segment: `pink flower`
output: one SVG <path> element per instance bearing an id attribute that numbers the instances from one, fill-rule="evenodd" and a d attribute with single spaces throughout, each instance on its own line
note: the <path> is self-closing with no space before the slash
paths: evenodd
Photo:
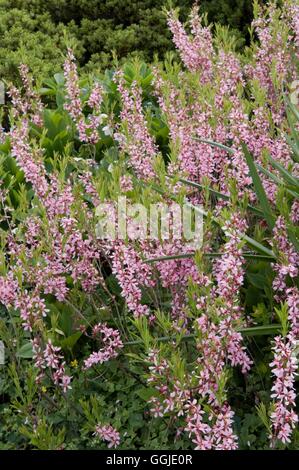
<path id="1" fill-rule="evenodd" d="M 210 29 L 201 25 L 201 21 L 198 12 L 198 7 L 194 6 L 190 15 L 190 22 L 192 37 L 189 38 L 182 25 L 173 12 L 168 13 L 168 25 L 173 35 L 173 41 L 180 53 L 181 58 L 187 68 L 191 71 L 201 71 L 201 81 L 204 83 L 211 79 L 213 50 L 212 43 L 212 37 Z"/>
<path id="2" fill-rule="evenodd" d="M 116 447 L 119 446 L 120 442 L 120 435 L 118 431 L 110 425 L 102 425 L 98 424 L 96 427 L 96 432 L 93 434 L 97 434 L 102 440 L 107 442 L 108 444 L 108 448 Z"/>
<path id="3" fill-rule="evenodd" d="M 101 334 L 101 339 L 103 346 L 98 352 L 93 352 L 84 362 L 84 368 L 87 369 L 91 367 L 95 364 L 99 363 L 101 364 L 108 361 L 113 358 L 117 357 L 118 353 L 118 350 L 122 348 L 123 344 L 121 340 L 120 335 L 118 331 L 111 328 L 109 328 L 105 323 L 96 325 L 93 329 L 93 335 Z"/>
<path id="4" fill-rule="evenodd" d="M 220 411 L 217 415 L 217 418 L 212 430 L 214 446 L 215 450 L 236 450 L 238 447 L 237 442 L 237 438 L 233 431 L 232 426 L 234 413 L 228 405 L 223 405 Z"/>
<path id="5" fill-rule="evenodd" d="M 141 288 L 142 286 L 149 287 L 153 287 L 155 283 L 151 277 L 151 267 L 147 264 L 141 261 L 139 254 L 135 251 L 133 247 L 127 246 L 123 242 L 119 242 L 114 246 L 114 250 L 112 254 L 112 270 L 118 280 L 122 290 L 122 295 L 125 299 L 129 309 L 137 317 L 150 314 L 147 306 L 141 304 L 142 293 Z"/>
<path id="6" fill-rule="evenodd" d="M 292 432 L 295 428 L 298 421 L 298 417 L 294 410 L 296 397 L 295 388 L 295 377 L 297 374 L 297 360 L 295 354 L 295 349 L 298 343 L 290 333 L 285 339 L 280 336 L 275 337 L 275 341 L 273 349 L 274 353 L 274 359 L 270 366 L 275 379 L 272 388 L 272 394 L 271 396 L 274 400 L 274 410 L 271 416 L 272 427 L 271 440 L 271 445 L 275 447 L 276 439 L 280 440 L 285 444 L 289 442 Z"/>
<path id="7" fill-rule="evenodd" d="M 80 96 L 81 93 L 79 83 L 79 78 L 75 62 L 75 58 L 71 49 L 68 49 L 68 52 L 66 60 L 64 64 L 64 74 L 66 82 L 67 100 L 65 104 L 65 108 L 69 113 L 76 125 L 79 135 L 80 141 L 95 144 L 98 142 L 99 138 L 98 128 L 102 121 L 101 106 L 103 99 L 103 89 L 99 83 L 95 83 L 91 93 L 87 102 L 88 106 L 92 109 L 92 113 L 86 119 L 83 112 L 83 107 Z"/>
<path id="8" fill-rule="evenodd" d="M 129 163 L 136 173 L 137 176 L 146 179 L 154 177 L 153 162 L 158 150 L 153 138 L 149 132 L 142 107 L 142 90 L 137 86 L 136 82 L 133 82 L 129 91 L 126 87 L 122 75 L 118 74 L 113 78 L 118 84 L 118 90 L 121 96 L 122 102 L 121 120 L 125 128 L 123 133 L 119 133 L 117 138 L 122 151 L 128 154 L 129 158 Z"/>

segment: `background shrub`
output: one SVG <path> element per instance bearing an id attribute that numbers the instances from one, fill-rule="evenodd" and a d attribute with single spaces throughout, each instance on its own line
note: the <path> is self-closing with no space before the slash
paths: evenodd
<path id="1" fill-rule="evenodd" d="M 80 65 L 89 70 L 108 67 L 114 54 L 120 59 L 136 55 L 147 61 L 151 60 L 156 53 L 161 60 L 167 50 L 173 50 L 171 35 L 167 27 L 163 8 L 168 4 L 168 0 L 78 0 L 50 0 L 46 2 L 42 0 L 0 0 L 0 77 L 11 80 L 17 80 L 17 68 L 20 62 L 26 62 L 37 77 L 41 74 L 43 78 L 58 71 L 62 64 L 65 51 L 64 31 L 72 45 L 76 44 L 76 56 Z M 252 6 L 250 0 L 225 0 L 220 2 L 216 0 L 206 1 L 201 2 L 201 13 L 207 13 L 209 22 L 229 25 L 237 38 L 240 48 L 248 38 L 248 28 L 252 18 Z M 180 8 L 180 17 L 185 21 L 194 0 L 174 0 L 173 5 Z"/>

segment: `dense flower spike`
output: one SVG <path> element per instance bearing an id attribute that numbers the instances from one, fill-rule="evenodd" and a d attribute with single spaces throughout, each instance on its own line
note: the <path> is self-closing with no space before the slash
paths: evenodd
<path id="1" fill-rule="evenodd" d="M 274 379 L 271 396 L 274 400 L 274 410 L 271 415 L 272 428 L 271 439 L 271 444 L 274 448 L 278 439 L 284 444 L 290 443 L 292 432 L 295 428 L 298 421 L 298 416 L 295 412 L 295 377 L 298 372 L 298 362 L 296 356 L 296 349 L 299 339 L 299 295 L 297 287 L 287 288 L 287 278 L 295 279 L 298 275 L 299 257 L 292 243 L 288 240 L 286 224 L 282 216 L 277 219 L 274 229 L 273 245 L 279 254 L 278 262 L 273 266 L 276 272 L 276 276 L 273 282 L 273 286 L 278 300 L 285 300 L 288 308 L 289 332 L 287 336 L 277 336 L 274 341 L 273 351 L 274 355 L 273 361 L 270 365 Z"/>
<path id="2" fill-rule="evenodd" d="M 13 107 L 13 116 L 16 118 L 20 116 L 30 118 L 34 124 L 41 127 L 43 122 L 42 118 L 43 110 L 43 106 L 40 97 L 36 92 L 33 87 L 33 81 L 31 75 L 30 77 L 28 66 L 22 63 L 19 68 L 21 78 L 24 91 L 24 96 L 22 96 L 21 91 L 14 86 L 10 86 L 8 93 L 12 101 Z"/>
<path id="3" fill-rule="evenodd" d="M 228 405 L 224 405 L 220 411 L 217 415 L 217 418 L 212 430 L 212 432 L 215 444 L 215 450 L 233 450 L 237 449 L 237 438 L 234 434 L 232 430 L 232 426 L 233 418 L 234 414 Z"/>
<path id="4" fill-rule="evenodd" d="M 289 442 L 292 432 L 298 421 L 298 417 L 294 410 L 296 394 L 295 393 L 295 377 L 297 369 L 297 360 L 295 350 L 297 343 L 291 332 L 285 339 L 278 335 L 275 339 L 275 344 L 273 348 L 274 354 L 274 359 L 270 366 L 275 379 L 272 389 L 272 393 L 271 397 L 275 400 L 274 409 L 271 415 L 272 427 L 271 442 L 274 447 L 277 439 L 281 441 L 285 444 Z"/>
<path id="5" fill-rule="evenodd" d="M 118 90 L 121 96 L 122 104 L 121 119 L 124 126 L 124 131 L 120 134 L 115 135 L 120 145 L 121 149 L 129 155 L 130 164 L 138 176 L 145 179 L 150 178 L 154 176 L 153 165 L 154 158 L 157 153 L 157 148 L 152 137 L 149 132 L 142 107 L 142 92 L 135 82 L 131 85 L 130 91 L 126 88 L 122 74 L 118 74 L 114 78 L 118 85 Z"/>
<path id="6" fill-rule="evenodd" d="M 32 150 L 29 143 L 29 124 L 27 119 L 23 119 L 18 127 L 12 130 L 11 134 L 12 154 L 15 158 L 19 166 L 25 173 L 26 180 L 32 184 L 34 190 L 39 198 L 44 199 L 49 188 L 44 167 L 42 160 L 42 155 L 40 149 Z"/>
<path id="7" fill-rule="evenodd" d="M 196 445 L 195 450 L 211 450 L 213 445 L 212 430 L 209 424 L 203 423 L 203 418 L 204 412 L 194 399 L 194 402 L 188 403 L 186 407 L 188 411 L 187 424 L 185 431 L 189 433 L 189 437 L 192 438 L 192 442 Z"/>
<path id="8" fill-rule="evenodd" d="M 201 80 L 203 83 L 210 80 L 211 76 L 213 49 L 212 44 L 212 38 L 210 29 L 201 25 L 201 20 L 198 14 L 198 8 L 195 6 L 192 10 L 190 17 L 190 26 L 192 35 L 192 39 L 188 36 L 179 20 L 177 18 L 174 12 L 170 12 L 168 16 L 168 25 L 173 35 L 173 39 L 174 43 L 180 52 L 181 58 L 187 68 L 191 71 L 200 71 L 201 75 Z"/>
<path id="9" fill-rule="evenodd" d="M 149 308 L 141 303 L 142 295 L 141 287 L 154 287 L 155 283 L 154 279 L 151 278 L 151 270 L 150 266 L 141 261 L 139 254 L 135 251 L 133 247 L 127 246 L 121 242 L 115 245 L 112 257 L 112 269 L 117 278 L 122 289 L 122 294 L 125 299 L 128 306 L 129 310 L 133 312 L 134 316 L 139 317 L 145 315 L 149 315 Z"/>
<path id="10" fill-rule="evenodd" d="M 85 368 L 87 369 L 98 363 L 102 363 L 118 356 L 118 350 L 122 348 L 123 344 L 120 338 L 120 335 L 118 331 L 108 327 L 106 324 L 97 324 L 93 329 L 93 335 L 101 334 L 101 340 L 104 346 L 97 352 L 92 353 L 84 362 Z"/>
<path id="11" fill-rule="evenodd" d="M 273 285 L 274 289 L 278 292 L 286 290 L 286 280 L 287 276 L 294 278 L 298 277 L 299 256 L 294 247 L 292 243 L 288 240 L 286 224 L 282 216 L 277 219 L 273 233 L 273 240 L 274 248 L 278 250 L 279 254 L 279 261 L 281 262 L 275 264 L 274 268 L 277 274 Z"/>
<path id="12" fill-rule="evenodd" d="M 69 48 L 67 58 L 64 64 L 64 74 L 66 82 L 66 87 L 68 99 L 65 104 L 65 108 L 69 113 L 76 125 L 79 135 L 79 139 L 83 142 L 94 144 L 98 143 L 99 137 L 98 129 L 106 115 L 101 114 L 101 106 L 103 99 L 103 89 L 99 83 L 95 83 L 88 100 L 87 105 L 91 108 L 92 112 L 86 119 L 83 110 L 83 105 L 81 101 L 79 82 L 79 78 L 75 62 L 75 58 L 71 49 Z"/>

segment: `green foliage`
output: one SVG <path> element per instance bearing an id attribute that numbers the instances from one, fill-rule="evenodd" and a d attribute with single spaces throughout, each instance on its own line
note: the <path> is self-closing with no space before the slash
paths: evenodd
<path id="1" fill-rule="evenodd" d="M 45 78 L 59 70 L 62 64 L 67 42 L 76 45 L 76 56 L 80 64 L 87 71 L 103 69 L 109 66 L 114 56 L 121 59 L 138 55 L 149 62 L 156 54 L 161 60 L 166 52 L 173 49 L 171 34 L 168 29 L 163 8 L 169 4 L 168 0 L 104 0 L 50 0 L 46 2 L 42 0 L 0 0 L 0 77 L 10 81 L 18 79 L 17 68 L 21 61 L 26 63 L 37 77 Z M 237 39 L 239 47 L 249 38 L 247 32 L 252 16 L 251 0 L 228 0 L 220 1 L 202 1 L 200 5 L 202 13 L 207 13 L 209 22 L 229 26 Z M 176 0 L 171 3 L 180 8 L 180 17 L 185 21 L 194 0 Z"/>
<path id="2" fill-rule="evenodd" d="M 229 25 L 232 31 L 237 38 L 239 46 L 244 45 L 245 41 L 247 42 L 249 38 L 249 31 L 248 31 L 252 17 L 252 0 L 229 0 L 225 1 L 211 0 L 202 0 L 200 3 L 202 11 L 207 11 L 208 21 L 212 23 L 218 23 L 222 25 Z"/>
<path id="3" fill-rule="evenodd" d="M 61 69 L 63 58 L 62 52 L 65 48 L 63 35 L 64 27 L 62 24 L 57 24 L 53 23 L 50 14 L 46 11 L 40 14 L 34 14 L 28 7 L 30 3 L 26 2 L 27 8 L 19 9 L 15 7 L 14 3 L 6 0 L 1 0 L 0 5 L 0 13 L 1 17 L 0 28 L 0 77 L 7 80 L 16 81 L 19 77 L 17 69 L 20 63 L 27 63 L 37 76 L 43 78 Z M 76 27 L 74 22 L 68 23 L 68 33 L 73 38 Z M 78 57 L 82 48 L 78 44 L 77 51 Z"/>

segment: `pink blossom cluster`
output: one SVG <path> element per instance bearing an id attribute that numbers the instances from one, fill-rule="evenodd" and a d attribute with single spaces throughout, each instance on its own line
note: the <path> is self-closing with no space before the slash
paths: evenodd
<path id="1" fill-rule="evenodd" d="M 155 91 L 160 107 L 166 118 L 169 129 L 171 140 L 176 143 L 177 149 L 177 155 L 175 160 L 170 162 L 168 166 L 168 173 L 173 174 L 178 173 L 185 177 L 189 177 L 193 181 L 201 182 L 203 177 L 209 177 L 212 181 L 216 165 L 219 163 L 215 157 L 215 152 L 210 145 L 200 142 L 195 139 L 213 139 L 211 127 L 209 121 L 211 116 L 210 111 L 201 107 L 195 92 L 192 93 L 193 102 L 191 106 L 182 99 L 180 89 L 172 85 L 168 80 L 164 80 L 157 71 L 154 81 Z"/>
<path id="2" fill-rule="evenodd" d="M 232 428 L 233 412 L 227 404 L 219 401 L 219 380 L 224 376 L 228 361 L 234 366 L 239 366 L 244 374 L 248 372 L 252 363 L 242 343 L 242 335 L 235 330 L 242 325 L 242 311 L 239 305 L 239 292 L 244 280 L 244 261 L 241 248 L 242 244 L 241 239 L 247 228 L 246 222 L 237 212 L 232 214 L 223 226 L 228 241 L 223 245 L 223 254 L 214 264 L 214 279 L 204 273 L 200 273 L 193 260 L 187 263 L 176 260 L 157 263 L 157 268 L 166 286 L 171 289 L 177 285 L 186 288 L 190 279 L 201 289 L 210 293 L 198 299 L 197 304 L 199 316 L 195 323 L 195 330 L 198 331 L 197 350 L 198 355 L 195 366 L 190 376 L 186 376 L 183 383 L 175 377 L 168 361 L 160 357 L 158 351 L 150 351 L 149 383 L 155 386 L 160 395 L 151 398 L 151 411 L 157 418 L 171 412 L 177 417 L 184 416 L 187 422 L 187 432 L 195 436 L 197 448 L 233 449 L 237 447 L 236 438 Z M 188 404 L 195 393 L 202 400 L 206 400 L 211 410 L 212 416 L 210 425 L 202 421 L 201 407 L 197 414 Z M 203 435 L 203 430 L 210 429 L 209 435 Z M 185 268 L 187 273 L 181 278 Z M 175 290 L 171 294 L 175 298 Z M 186 292 L 182 288 L 182 295 Z"/>
<path id="3" fill-rule="evenodd" d="M 114 136 L 119 142 L 121 150 L 129 155 L 129 160 L 130 164 L 137 176 L 146 179 L 154 177 L 153 162 L 158 151 L 153 139 L 148 130 L 146 120 L 142 106 L 142 92 L 137 83 L 133 82 L 129 91 L 125 85 L 122 74 L 118 73 L 114 78 L 117 83 L 117 87 L 121 97 L 122 105 L 121 115 L 122 127 L 121 132 Z"/>
<path id="4" fill-rule="evenodd" d="M 31 341 L 34 355 L 35 364 L 38 369 L 40 369 L 40 373 L 38 377 L 39 382 L 44 376 L 46 369 L 49 369 L 54 383 L 55 385 L 59 385 L 65 393 L 72 388 L 70 384 L 72 377 L 65 373 L 65 362 L 63 362 L 63 356 L 60 354 L 61 348 L 53 345 L 51 340 L 48 341 L 44 349 L 41 346 L 39 339 L 36 337 Z"/>
<path id="5" fill-rule="evenodd" d="M 285 338 L 279 336 L 275 337 L 273 350 L 274 352 L 274 360 L 270 364 L 275 380 L 272 388 L 272 392 L 271 396 L 274 400 L 274 410 L 271 415 L 272 428 L 271 439 L 272 446 L 274 446 L 277 440 L 281 441 L 285 444 L 290 442 L 291 435 L 298 422 L 298 415 L 294 412 L 296 395 L 295 390 L 295 377 L 297 374 L 297 361 L 295 349 L 298 345 L 298 339 L 297 341 L 291 333 Z"/>
<path id="6" fill-rule="evenodd" d="M 23 97 L 21 91 L 14 86 L 10 86 L 8 93 L 12 101 L 13 107 L 13 114 L 15 118 L 21 116 L 29 118 L 32 122 L 38 126 L 42 126 L 43 121 L 42 118 L 43 110 L 43 106 L 40 97 L 36 92 L 33 87 L 33 82 L 32 78 L 29 73 L 29 69 L 27 65 L 21 64 L 19 68 L 20 75 L 24 91 L 24 95 Z"/>
<path id="7" fill-rule="evenodd" d="M 211 58 L 213 54 L 212 37 L 210 28 L 202 26 L 200 17 L 198 15 L 197 6 L 194 6 L 190 15 L 190 29 L 191 27 L 192 38 L 189 37 L 174 12 L 170 11 L 168 15 L 168 26 L 173 35 L 173 42 L 180 52 L 181 58 L 187 68 L 191 71 L 199 71 L 201 74 L 201 81 L 204 83 L 211 79 L 212 62 Z"/>
<path id="8" fill-rule="evenodd" d="M 92 114 L 88 114 L 87 121 L 83 112 L 83 107 L 80 95 L 79 78 L 75 62 L 75 58 L 71 49 L 68 49 L 68 52 L 66 60 L 64 64 L 64 74 L 66 82 L 67 100 L 65 104 L 65 108 L 69 113 L 76 125 L 79 135 L 79 139 L 83 142 L 94 144 L 98 143 L 99 137 L 98 129 L 103 119 L 104 114 L 101 114 L 101 106 L 103 99 L 103 91 L 102 87 L 99 83 L 95 83 L 88 100 L 87 105 L 92 109 Z"/>
<path id="9" fill-rule="evenodd" d="M 37 322 L 42 319 L 46 316 L 48 311 L 46 307 L 45 301 L 39 296 L 38 292 L 29 292 L 25 291 L 19 294 L 18 298 L 15 298 L 14 307 L 20 310 L 20 316 L 23 322 L 22 324 L 25 331 L 27 330 L 32 331 Z"/>
<path id="10" fill-rule="evenodd" d="M 117 447 L 119 446 L 120 442 L 120 435 L 119 433 L 113 426 L 109 425 L 105 425 L 98 424 L 96 427 L 95 435 L 98 435 L 101 439 L 102 440 L 107 442 L 108 444 L 108 448 Z"/>
<path id="11" fill-rule="evenodd" d="M 187 425 L 185 429 L 194 444 L 196 445 L 195 450 L 211 450 L 213 446 L 212 429 L 210 425 L 202 420 L 205 414 L 201 407 L 195 399 L 187 403 L 185 407 L 187 411 L 187 420 L 186 418 Z"/>
<path id="12" fill-rule="evenodd" d="M 212 65 L 205 69 L 208 73 L 205 86 L 213 87 L 214 92 L 212 102 L 203 101 L 201 87 L 188 90 L 188 96 L 183 95 L 180 87 L 161 77 L 161 72 L 155 77 L 154 82 L 159 103 L 168 123 L 172 140 L 179 144 L 178 159 L 169 165 L 169 170 L 183 172 L 195 181 L 200 181 L 203 176 L 208 176 L 210 181 L 219 183 L 222 192 L 228 192 L 227 182 L 229 175 L 235 178 L 241 196 L 245 193 L 249 194 L 250 200 L 255 199 L 250 187 L 251 182 L 247 165 L 240 144 L 244 141 L 259 163 L 265 150 L 269 151 L 273 158 L 283 164 L 291 162 L 289 147 L 286 143 L 285 138 L 272 132 L 271 121 L 280 124 L 284 111 L 284 105 L 275 97 L 279 96 L 279 88 L 291 76 L 293 47 L 292 32 L 296 20 L 289 21 L 290 32 L 286 44 L 282 42 L 286 31 L 281 32 L 277 26 L 280 12 L 272 7 L 268 9 L 269 17 L 264 11 L 264 17 L 255 21 L 253 25 L 261 39 L 260 46 L 254 50 L 254 65 L 242 67 L 236 56 L 232 53 L 220 49 L 217 53 L 202 40 L 196 41 L 196 27 L 201 22 L 195 7 L 190 16 L 190 26 L 194 36 L 190 38 L 173 12 L 169 14 L 169 20 L 175 43 L 187 68 L 194 70 L 194 57 L 204 54 L 206 59 Z M 267 90 L 267 107 L 254 102 L 250 111 L 244 108 L 242 97 L 245 87 L 250 86 L 258 80 L 261 87 Z M 197 139 L 206 139 L 225 144 L 231 139 L 234 153 L 231 157 L 221 150 L 207 145 Z M 269 197 L 274 202 L 277 187 L 266 175 L 260 174 Z M 211 117 L 211 109 L 214 105 L 219 112 Z M 213 117 L 217 122 L 211 127 Z M 275 86 L 273 76 L 277 74 Z M 181 71 L 181 81 L 185 75 Z M 271 107 L 271 114 L 267 110 Z"/>
<path id="13" fill-rule="evenodd" d="M 191 258 L 189 259 L 178 260 L 180 259 L 158 262 L 156 264 L 156 268 L 158 271 L 162 286 L 171 292 L 172 298 L 171 304 L 172 306 L 172 314 L 173 318 L 176 323 L 180 320 L 186 323 L 186 316 L 185 312 L 186 304 L 186 289 L 191 278 L 197 285 L 208 286 L 211 282 L 208 276 L 198 272 L 194 260 Z M 167 241 L 154 249 L 154 257 L 172 256 L 183 252 L 187 254 L 194 251 L 193 247 L 188 248 L 181 240 L 174 240 L 170 242 Z"/>
<path id="14" fill-rule="evenodd" d="M 188 409 L 187 424 L 185 431 L 189 433 L 189 437 L 193 437 L 192 442 L 196 445 L 195 450 L 209 450 L 213 449 L 218 450 L 237 450 L 237 438 L 232 429 L 232 422 L 234 414 L 228 405 L 224 404 L 222 408 L 218 413 L 214 426 L 203 421 L 204 414 L 205 414 L 200 405 L 194 400 L 185 406 Z M 210 415 L 208 419 L 211 422 L 214 416 Z"/>
<path id="15" fill-rule="evenodd" d="M 7 277 L 0 276 L 0 302 L 7 307 L 14 305 L 15 299 L 16 294 L 18 290 L 18 284 L 16 280 L 14 278 L 12 273 L 9 273 Z"/>
<path id="16" fill-rule="evenodd" d="M 287 296 L 286 300 L 288 307 L 288 316 L 289 322 L 291 326 L 291 330 L 295 337 L 299 339 L 299 292 L 297 287 L 294 287 L 287 289 L 286 294 Z"/>
<path id="17" fill-rule="evenodd" d="M 211 410 L 210 414 L 205 413 L 202 407 L 196 399 L 191 397 L 195 395 L 188 386 L 187 382 L 191 379 L 186 376 L 186 383 L 182 383 L 178 380 L 173 379 L 170 365 L 167 360 L 159 357 L 159 352 L 155 350 L 151 350 L 148 356 L 151 363 L 149 368 L 151 373 L 148 382 L 160 393 L 161 398 L 154 396 L 150 399 L 150 410 L 154 417 L 163 417 L 165 414 L 172 413 L 174 420 L 179 420 L 182 416 L 185 420 L 185 431 L 196 445 L 195 450 L 233 450 L 237 448 L 237 438 L 233 431 L 232 427 L 234 414 L 227 403 L 223 403 L 221 407 L 215 405 Z"/>
<path id="18" fill-rule="evenodd" d="M 23 328 L 29 331 L 34 335 L 40 330 L 44 318 L 48 313 L 44 296 L 48 294 L 54 295 L 58 301 L 65 301 L 69 291 L 67 283 L 67 276 L 71 275 L 74 282 L 79 284 L 87 292 L 93 291 L 102 280 L 95 262 L 100 258 L 99 246 L 94 235 L 84 233 L 89 229 L 79 227 L 78 210 L 86 212 L 86 222 L 92 217 L 87 205 L 82 204 L 78 209 L 74 210 L 74 187 L 70 180 L 64 182 L 54 171 L 50 174 L 46 171 L 43 152 L 30 140 L 30 122 L 33 118 L 31 114 L 30 102 L 27 107 L 20 111 L 19 120 L 10 132 L 12 155 L 16 160 L 19 167 L 23 170 L 26 182 L 31 184 L 37 199 L 36 205 L 37 215 L 29 215 L 22 224 L 14 227 L 7 238 L 11 269 L 0 280 L 2 285 L 0 300 L 7 308 L 12 307 L 20 312 Z M 64 370 L 64 365 L 62 361 L 58 368 L 52 374 L 53 382 L 62 386 L 65 391 L 68 387 L 70 380 Z M 96 103 L 97 97 L 95 93 L 90 99 L 90 107 Z M 46 214 L 47 224 L 40 216 L 41 212 Z M 43 353 L 45 358 L 49 351 L 49 346 Z M 25 95 L 22 102 L 31 97 Z M 22 276 L 17 275 L 21 272 Z"/>
<path id="19" fill-rule="evenodd" d="M 33 188 L 37 195 L 43 201 L 49 189 L 49 187 L 44 167 L 42 161 L 42 155 L 40 149 L 32 150 L 29 143 L 29 123 L 27 119 L 23 118 L 20 124 L 15 127 L 10 133 L 12 149 L 12 154 L 19 166 L 24 172 L 26 180 L 31 183 Z"/>
<path id="20" fill-rule="evenodd" d="M 97 324 L 93 329 L 93 335 L 101 334 L 101 340 L 103 347 L 97 352 L 93 352 L 84 362 L 84 366 L 86 370 L 91 367 L 95 364 L 107 362 L 111 359 L 115 358 L 118 354 L 118 350 L 122 348 L 123 344 L 121 340 L 119 331 L 109 327 L 105 324 Z"/>
<path id="21" fill-rule="evenodd" d="M 137 251 L 132 246 L 127 246 L 123 243 L 119 242 L 118 244 L 115 244 L 112 256 L 112 270 L 116 277 L 122 289 L 122 295 L 125 299 L 129 310 L 137 317 L 145 315 L 149 315 L 149 308 L 145 305 L 142 304 L 142 291 L 141 287 L 154 287 L 156 281 L 152 278 L 151 271 L 151 267 L 142 261 Z"/>
<path id="22" fill-rule="evenodd" d="M 122 175 L 120 179 L 120 187 L 122 192 L 127 192 L 133 190 L 133 185 L 132 178 L 128 175 Z"/>
<path id="23" fill-rule="evenodd" d="M 158 350 L 153 349 L 148 352 L 148 359 L 150 363 L 149 368 L 150 374 L 148 378 L 148 383 L 155 387 L 155 388 L 159 393 L 160 397 L 152 396 L 149 402 L 151 406 L 150 410 L 154 417 L 161 417 L 170 412 L 175 412 L 176 417 L 185 416 L 184 407 L 186 403 L 190 398 L 190 391 L 188 388 L 187 383 L 182 383 L 176 378 L 173 375 L 170 364 L 165 358 L 161 357 Z"/>
<path id="24" fill-rule="evenodd" d="M 239 305 L 239 293 L 244 281 L 244 260 L 241 248 L 241 236 L 246 233 L 247 225 L 245 220 L 238 213 L 234 213 L 223 227 L 228 239 L 223 248 L 223 254 L 220 259 L 215 262 L 214 269 L 214 273 L 217 283 L 216 292 L 219 298 L 223 301 L 223 305 L 219 309 L 219 332 L 227 341 L 227 353 L 232 365 L 240 365 L 244 374 L 249 371 L 252 362 L 245 352 L 245 348 L 242 345 L 242 338 L 241 334 L 235 331 L 235 325 L 242 325 L 242 311 Z"/>
<path id="25" fill-rule="evenodd" d="M 274 3 L 270 3 L 266 11 L 260 11 L 260 15 L 254 19 L 252 25 L 259 39 L 260 44 L 256 51 L 253 64 L 245 68 L 251 80 L 257 80 L 261 88 L 265 89 L 268 96 L 274 122 L 280 124 L 283 117 L 283 110 L 280 104 L 277 100 L 277 87 L 282 85 L 283 81 L 289 76 L 294 78 L 296 73 L 293 65 L 292 54 L 297 51 L 294 46 L 296 45 L 290 33 L 287 37 L 287 41 L 284 41 L 285 31 L 281 32 L 276 27 L 280 12 L 276 7 Z M 296 14 L 292 19 L 292 23 L 289 24 L 291 34 L 292 28 L 296 27 L 296 23 L 298 20 L 298 9 L 295 8 L 292 12 Z"/>
<path id="26" fill-rule="evenodd" d="M 83 186 L 87 195 L 90 197 L 93 204 L 96 208 L 99 205 L 100 201 L 98 193 L 92 181 L 92 172 L 90 171 L 86 171 L 78 177 Z"/>
<path id="27" fill-rule="evenodd" d="M 284 337 L 282 335 L 275 337 L 273 349 L 274 357 L 273 361 L 270 365 L 274 379 L 271 396 L 274 401 L 274 410 L 271 415 L 271 443 L 274 448 L 277 440 L 285 444 L 290 442 L 292 432 L 295 428 L 298 421 L 298 416 L 295 412 L 295 377 L 298 373 L 298 362 L 296 356 L 296 348 L 298 347 L 299 335 L 299 293 L 297 287 L 291 287 L 287 288 L 287 278 L 294 279 L 298 276 L 299 257 L 292 243 L 288 240 L 286 223 L 282 216 L 277 218 L 273 233 L 273 245 L 279 254 L 278 261 L 274 266 L 276 276 L 273 282 L 273 288 L 276 293 L 277 300 L 285 300 L 288 307 L 289 333 Z"/>
<path id="28" fill-rule="evenodd" d="M 146 317 L 150 331 L 159 323 L 160 293 L 171 297 L 168 324 L 170 337 L 180 335 L 195 337 L 196 355 L 192 364 L 175 363 L 179 355 L 184 356 L 183 346 L 170 339 L 168 347 L 148 351 L 149 368 L 148 383 L 156 390 L 149 402 L 151 414 L 156 418 L 169 416 L 182 427 L 199 450 L 232 450 L 237 448 L 237 438 L 234 431 L 234 412 L 227 402 L 227 372 L 229 367 L 238 367 L 243 374 L 248 374 L 252 364 L 239 329 L 245 326 L 245 315 L 241 305 L 240 295 L 244 282 L 244 237 L 249 227 L 243 211 L 247 202 L 256 203 L 252 182 L 242 148 L 244 141 L 256 161 L 278 176 L 265 157 L 269 154 L 279 163 L 293 168 L 289 145 L 279 126 L 286 115 L 280 89 L 294 77 L 292 62 L 294 38 L 298 39 L 298 10 L 291 7 L 286 13 L 286 27 L 277 28 L 282 13 L 271 4 L 263 18 L 256 19 L 253 24 L 260 41 L 253 51 L 253 66 L 244 66 L 235 53 L 214 46 L 210 28 L 203 27 L 196 7 L 191 12 L 189 35 L 173 12 L 168 15 L 168 23 L 185 68 L 175 79 L 156 67 L 154 71 L 154 93 L 169 131 L 170 151 L 165 187 L 190 203 L 208 206 L 209 214 L 223 222 L 220 229 L 208 231 L 200 262 L 193 258 L 194 250 L 177 240 L 147 242 L 119 241 L 103 244 L 94 236 L 94 208 L 100 201 L 95 162 L 77 176 L 62 176 L 57 169 L 47 172 L 44 154 L 30 134 L 32 123 L 41 125 L 42 105 L 35 92 L 26 65 L 20 69 L 24 93 L 12 87 L 10 92 L 16 121 L 10 131 L 11 153 L 34 192 L 29 214 L 24 220 L 13 222 L 4 214 L 11 224 L 6 241 L 6 256 L 0 282 L 0 302 L 8 308 L 18 309 L 25 332 L 32 336 L 35 365 L 40 370 L 39 381 L 47 374 L 66 393 L 71 387 L 61 348 L 54 345 L 45 332 L 45 318 L 49 313 L 46 302 L 46 295 L 53 295 L 58 302 L 66 302 L 74 309 L 75 327 L 82 311 L 70 302 L 73 286 L 80 299 L 83 292 L 95 308 L 98 287 L 107 287 L 101 269 L 103 260 L 111 267 L 129 311 L 135 318 Z M 299 337 L 299 293 L 294 281 L 298 276 L 299 256 L 288 235 L 289 221 L 295 224 L 299 221 L 298 202 L 293 202 L 289 220 L 281 216 L 276 219 L 271 245 L 278 260 L 273 266 L 276 276 L 273 283 L 275 299 L 288 307 L 288 334 L 275 337 L 271 364 L 274 381 L 272 389 L 271 442 L 274 447 L 277 441 L 287 444 L 298 421 L 295 411 L 295 380 L 297 372 L 296 350 Z M 120 122 L 113 136 L 120 150 L 128 158 L 123 167 L 123 154 L 118 162 L 120 178 L 115 191 L 129 193 L 134 187 L 132 177 L 125 173 L 127 164 L 140 181 L 160 180 L 154 169 L 159 150 L 151 133 L 144 106 L 142 89 L 135 80 L 129 87 L 120 71 L 114 75 L 121 102 Z M 65 107 L 76 126 L 81 142 L 95 144 L 99 142 L 99 127 L 105 117 L 100 113 L 105 93 L 99 82 L 95 84 L 87 101 L 83 102 L 74 55 L 69 49 L 64 68 L 67 97 Z M 101 346 L 84 361 L 84 370 L 116 358 L 124 345 L 118 330 L 100 322 L 93 327 L 92 336 Z M 97 424 L 95 433 L 112 448 L 120 444 L 120 434 L 110 425 Z M 211 202 L 205 191 L 207 185 L 233 199 L 233 208 L 225 201 Z M 275 204 L 277 187 L 266 175 L 260 175 L 271 205 Z M 146 263 L 146 258 L 172 256 L 183 254 L 190 257 Z M 208 139 L 231 147 L 232 153 L 209 144 Z M 178 177 L 188 178 L 193 184 L 172 183 Z M 194 188 L 194 182 L 204 189 Z M 250 99 L 243 99 L 248 92 Z M 92 111 L 86 116 L 85 109 Z M 146 300 L 150 295 L 152 304 Z"/>

